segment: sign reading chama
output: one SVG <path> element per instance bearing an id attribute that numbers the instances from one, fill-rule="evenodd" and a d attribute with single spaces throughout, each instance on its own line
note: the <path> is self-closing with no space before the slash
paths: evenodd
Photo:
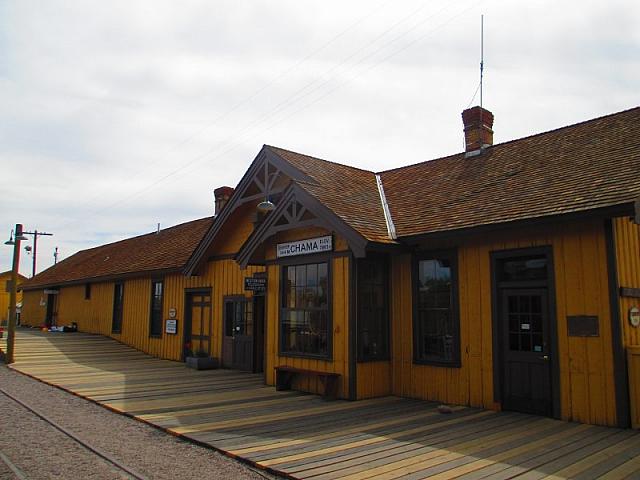
<path id="1" fill-rule="evenodd" d="M 324 236 L 315 238 L 277 244 L 277 258 L 318 253 L 323 252 L 332 251 L 332 236 Z"/>

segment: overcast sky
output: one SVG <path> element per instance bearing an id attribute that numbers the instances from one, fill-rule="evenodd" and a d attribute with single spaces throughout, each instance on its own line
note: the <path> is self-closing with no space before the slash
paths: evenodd
<path id="1" fill-rule="evenodd" d="M 416 163 L 463 150 L 461 111 L 469 106 L 479 83 L 480 17 L 484 13 L 485 61 L 484 106 L 493 112 L 496 144 L 640 105 L 640 1 L 533 1 L 386 1 L 174 0 L 56 1 L 0 0 L 0 234 L 4 242 L 15 223 L 23 223 L 26 229 L 52 232 L 55 236 L 38 239 L 38 272 L 52 264 L 54 247 L 58 245 L 61 259 L 83 249 L 172 225 L 213 214 L 212 190 L 221 185 L 235 186 L 263 144 L 270 144 L 375 171 Z M 0 271 L 11 269 L 11 247 L 1 245 Z M 21 274 L 31 275 L 31 256 L 22 250 Z"/>

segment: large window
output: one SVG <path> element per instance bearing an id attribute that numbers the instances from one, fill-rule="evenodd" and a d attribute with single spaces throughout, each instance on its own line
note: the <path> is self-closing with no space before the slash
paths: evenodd
<path id="1" fill-rule="evenodd" d="M 114 287 L 113 316 L 112 317 L 112 333 L 121 333 L 123 316 L 123 302 L 124 284 L 120 283 L 116 283 Z"/>
<path id="2" fill-rule="evenodd" d="M 150 315 L 150 336 L 161 336 L 163 323 L 162 313 L 163 301 L 163 280 L 155 280 L 151 282 L 151 292 Z"/>
<path id="3" fill-rule="evenodd" d="M 414 360 L 419 363 L 429 363 L 456 366 L 460 365 L 459 344 L 459 329 L 457 289 L 457 268 L 455 251 L 448 251 L 419 257 L 416 264 L 415 297 L 416 305 L 414 319 Z"/>
<path id="4" fill-rule="evenodd" d="M 389 322 L 388 299 L 387 264 L 385 257 L 361 259 L 357 265 L 357 292 L 358 314 L 357 320 L 358 338 L 358 361 L 380 360 L 389 359 Z"/>
<path id="5" fill-rule="evenodd" d="M 316 263 L 312 264 L 283 266 L 281 327 L 281 340 L 280 347 L 281 353 L 286 354 L 321 357 L 330 357 L 330 334 L 331 330 L 329 316 L 329 276 L 327 263 Z"/>

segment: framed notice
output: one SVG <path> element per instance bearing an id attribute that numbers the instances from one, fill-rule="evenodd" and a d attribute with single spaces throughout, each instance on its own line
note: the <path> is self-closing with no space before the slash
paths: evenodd
<path id="1" fill-rule="evenodd" d="M 281 243 L 277 244 L 277 258 L 318 253 L 323 252 L 332 251 L 333 248 L 332 243 L 332 236 L 325 236 L 290 242 Z"/>
<path id="2" fill-rule="evenodd" d="M 167 319 L 165 322 L 165 333 L 168 334 L 177 334 L 177 320 L 175 319 Z"/>

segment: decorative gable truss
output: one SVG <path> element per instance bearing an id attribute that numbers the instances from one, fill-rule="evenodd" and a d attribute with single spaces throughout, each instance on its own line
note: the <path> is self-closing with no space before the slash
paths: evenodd
<path id="1" fill-rule="evenodd" d="M 217 217 L 214 223 L 192 255 L 184 269 L 185 275 L 193 275 L 207 257 L 207 252 L 225 223 L 238 208 L 245 205 L 256 205 L 267 198 L 277 205 L 284 192 L 294 179 L 310 183 L 316 183 L 312 178 L 294 167 L 275 153 L 267 146 L 263 146 L 247 171 L 238 184 L 233 195 Z"/>
<path id="2" fill-rule="evenodd" d="M 292 183 L 284 193 L 276 209 L 272 212 L 266 218 L 247 240 L 236 256 L 236 260 L 242 269 L 251 263 L 262 263 L 263 259 L 255 259 L 254 255 L 266 240 L 279 232 L 298 228 L 321 227 L 337 233 L 347 240 L 350 248 L 356 257 L 364 257 L 368 241 L 345 222 L 296 183 Z"/>

